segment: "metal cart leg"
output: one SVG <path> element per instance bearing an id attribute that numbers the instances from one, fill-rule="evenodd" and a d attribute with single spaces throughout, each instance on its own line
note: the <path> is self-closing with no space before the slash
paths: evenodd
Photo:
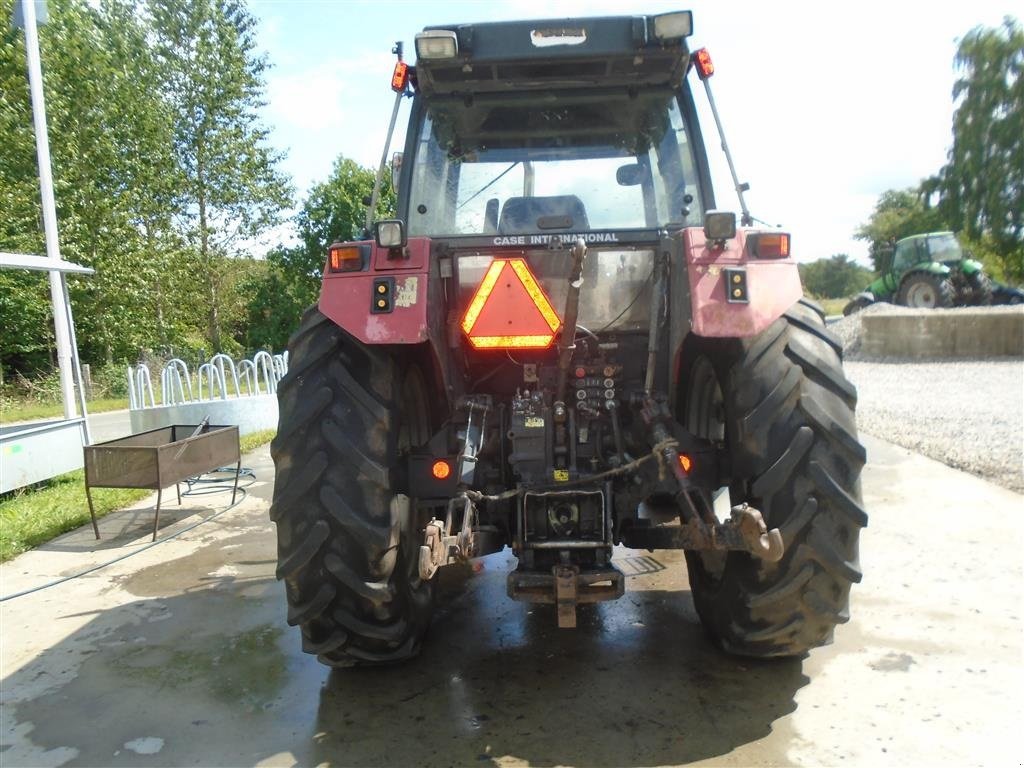
<path id="1" fill-rule="evenodd" d="M 98 541 L 100 539 L 100 535 L 98 529 L 97 521 L 94 510 L 93 501 L 91 497 L 91 488 L 87 483 L 85 487 L 92 525 L 94 529 L 95 537 Z"/>
<path id="2" fill-rule="evenodd" d="M 176 483 L 177 500 L 179 507 L 181 504 L 180 483 Z"/>
<path id="3" fill-rule="evenodd" d="M 232 499 L 232 505 L 234 505 L 238 488 L 239 477 L 240 473 L 241 462 L 240 457 L 236 467 L 236 474 L 233 492 Z"/>
<path id="4" fill-rule="evenodd" d="M 159 521 L 160 508 L 162 495 L 162 489 L 158 489 L 158 493 L 156 506 L 154 523 L 152 540 L 155 541 L 157 536 Z"/>

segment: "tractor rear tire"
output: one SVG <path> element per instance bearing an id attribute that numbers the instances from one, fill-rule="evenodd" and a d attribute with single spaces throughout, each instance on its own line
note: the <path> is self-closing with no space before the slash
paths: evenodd
<path id="1" fill-rule="evenodd" d="M 303 649 L 331 667 L 395 662 L 416 656 L 431 619 L 434 583 L 419 579 L 417 525 L 411 501 L 402 494 L 399 453 L 412 445 L 420 445 L 429 438 L 429 400 L 422 373 L 405 359 L 409 352 L 362 345 L 313 307 L 306 311 L 299 329 L 289 341 L 289 371 L 278 385 L 279 430 L 270 447 L 277 471 L 270 517 L 277 524 L 278 552 L 277 578 L 285 581 L 289 624 L 301 628 Z"/>
<path id="2" fill-rule="evenodd" d="M 983 272 L 976 272 L 966 276 L 966 281 L 971 291 L 971 304 L 975 306 L 990 306 L 993 302 L 993 294 L 994 286 L 991 279 Z"/>
<path id="3" fill-rule="evenodd" d="M 948 308 L 953 306 L 956 293 L 953 285 L 949 279 L 927 272 L 913 272 L 905 277 L 902 282 L 898 294 L 898 303 L 911 308 Z"/>
<path id="4" fill-rule="evenodd" d="M 858 552 L 859 532 L 868 522 L 861 500 L 859 477 L 867 454 L 857 438 L 855 419 L 856 390 L 842 374 L 840 342 L 824 328 L 824 315 L 815 305 L 802 300 L 757 337 L 739 340 L 691 337 L 686 347 L 681 415 L 686 427 L 697 435 L 725 443 L 731 461 L 730 504 L 745 502 L 762 511 L 768 528 L 780 528 L 786 549 L 780 562 L 770 563 L 743 552 L 686 552 L 692 595 L 699 617 L 712 640 L 728 652 L 751 657 L 795 656 L 831 641 L 835 625 L 847 621 L 850 585 L 861 580 Z"/>

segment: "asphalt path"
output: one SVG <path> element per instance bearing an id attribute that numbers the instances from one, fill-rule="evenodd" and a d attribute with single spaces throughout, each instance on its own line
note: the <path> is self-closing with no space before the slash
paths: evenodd
<path id="1" fill-rule="evenodd" d="M 119 410 L 87 415 L 87 419 L 93 444 L 126 436 L 132 433 L 129 410 Z"/>
<path id="2" fill-rule="evenodd" d="M 679 553 L 618 551 L 615 559 L 628 576 L 625 598 L 581 611 L 577 630 L 557 630 L 553 610 L 508 601 L 504 577 L 514 561 L 508 551 L 482 559 L 475 568 L 450 572 L 421 657 L 399 667 L 331 671 L 301 652 L 298 632 L 286 625 L 283 587 L 274 579 L 275 535 L 267 516 L 273 473 L 266 448 L 244 458 L 258 478 L 241 504 L 227 511 L 229 493 L 187 498 L 162 510 L 162 536 L 181 534 L 147 550 L 152 500 L 101 520 L 102 541 L 83 528 L 0 566 L 0 593 L 11 596 L 129 554 L 113 565 L 0 604 L 0 761 L 5 765 L 535 765 L 626 766 L 659 765 L 1020 765 L 1022 708 L 1022 496 L 871 437 L 863 437 L 870 456 L 863 477 L 864 501 L 872 520 L 860 539 L 864 582 L 853 589 L 850 623 L 838 628 L 835 643 L 797 659 L 761 663 L 722 655 L 707 642 L 698 624 Z"/>

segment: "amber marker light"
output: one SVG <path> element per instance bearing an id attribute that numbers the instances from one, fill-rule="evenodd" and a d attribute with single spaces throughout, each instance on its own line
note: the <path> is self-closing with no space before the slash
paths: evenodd
<path id="1" fill-rule="evenodd" d="M 391 83 L 392 90 L 399 93 L 403 92 L 406 88 L 409 79 L 408 66 L 404 61 L 398 61 L 395 66 Z"/>
<path id="2" fill-rule="evenodd" d="M 753 255 L 759 258 L 781 259 L 789 257 L 791 250 L 789 233 L 760 232 L 751 234 Z"/>
<path id="3" fill-rule="evenodd" d="M 704 47 L 692 53 L 692 60 L 700 79 L 705 80 L 714 74 L 715 68 L 709 52 Z"/>
<path id="4" fill-rule="evenodd" d="M 691 457 L 686 454 L 679 454 L 678 460 L 681 467 L 685 474 L 689 474 L 693 467 L 693 462 Z"/>
<path id="5" fill-rule="evenodd" d="M 360 271 L 363 266 L 362 254 L 357 246 L 344 246 L 336 244 L 329 247 L 329 270 L 332 272 L 343 272 Z"/>
<path id="6" fill-rule="evenodd" d="M 451 465 L 445 460 L 436 460 L 432 466 L 432 475 L 439 480 L 445 480 L 451 475 Z"/>

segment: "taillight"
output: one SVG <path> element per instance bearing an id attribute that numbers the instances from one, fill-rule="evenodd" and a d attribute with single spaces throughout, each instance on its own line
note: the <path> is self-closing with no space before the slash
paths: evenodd
<path id="1" fill-rule="evenodd" d="M 330 272 L 348 272 L 359 271 L 364 268 L 364 253 L 366 249 L 359 246 L 334 244 L 329 247 L 328 268 Z"/>
<path id="2" fill-rule="evenodd" d="M 451 466 L 448 461 L 441 459 L 437 459 L 432 465 L 431 471 L 434 478 L 438 480 L 445 480 L 451 475 Z"/>
<path id="3" fill-rule="evenodd" d="M 760 232 L 748 234 L 747 239 L 751 255 L 757 258 L 775 259 L 780 258 L 788 258 L 790 254 L 790 235 L 786 233 L 772 233 Z"/>
<path id="4" fill-rule="evenodd" d="M 523 258 L 494 259 L 476 291 L 463 318 L 461 326 L 474 348 L 481 349 L 541 349 L 549 347 L 562 322 Z"/>

